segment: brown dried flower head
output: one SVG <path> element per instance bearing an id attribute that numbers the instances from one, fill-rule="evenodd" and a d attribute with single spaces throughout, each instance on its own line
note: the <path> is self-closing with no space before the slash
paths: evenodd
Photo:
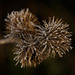
<path id="1" fill-rule="evenodd" d="M 52 21 L 50 17 L 49 20 L 48 24 L 46 21 L 43 21 L 43 24 L 44 22 L 43 26 L 39 26 L 39 28 L 38 29 L 34 29 L 38 32 L 38 36 L 40 39 L 39 40 L 39 44 L 38 45 L 41 53 L 46 55 L 47 57 L 50 56 L 55 57 L 56 53 L 57 54 L 61 57 L 62 57 L 64 53 L 65 55 L 67 50 L 69 52 L 70 49 L 72 49 L 71 44 L 71 37 L 70 39 L 71 35 L 72 37 L 71 32 L 68 32 L 68 28 L 69 30 L 68 26 L 70 25 L 66 24 L 63 24 L 63 23 L 62 19 L 58 20 L 57 18 L 56 22 L 54 18 L 56 17 L 53 17 Z"/>
<path id="2" fill-rule="evenodd" d="M 45 21 L 42 22 L 45 24 L 41 25 L 39 23 L 37 17 L 36 17 L 30 12 L 28 8 L 25 11 L 24 9 L 18 12 L 19 11 L 12 11 L 11 14 L 8 14 L 7 19 L 5 19 L 7 26 L 7 32 L 8 34 L 4 37 L 9 38 L 13 38 L 16 45 L 16 48 L 13 48 L 17 51 L 13 53 L 16 54 L 16 57 L 13 59 L 17 61 L 16 66 L 19 63 L 21 63 L 21 68 L 27 66 L 36 66 L 36 64 L 40 64 L 43 60 L 47 59 L 50 56 L 54 56 L 54 58 L 57 53 L 61 58 L 64 52 L 65 55 L 67 50 L 68 52 L 69 50 L 69 49 L 73 48 L 69 45 L 71 45 L 71 32 L 68 32 L 68 26 L 70 25 L 66 24 L 63 24 L 60 18 L 60 20 L 56 19 L 58 20 L 54 21 L 54 16 L 52 20 L 50 18 L 48 23 Z"/>
<path id="3" fill-rule="evenodd" d="M 7 33 L 9 33 L 4 37 L 9 38 L 14 38 L 14 42 L 16 43 L 16 51 L 17 52 L 13 53 L 18 55 L 13 59 L 17 61 L 16 65 L 17 64 L 20 62 L 22 64 L 21 67 L 30 66 L 36 66 L 36 63 L 40 63 L 41 61 L 40 57 L 39 56 L 39 52 L 35 46 L 37 42 L 38 38 L 37 40 L 37 37 L 35 37 L 34 26 L 31 25 L 31 22 L 37 24 L 38 24 L 37 18 L 30 12 L 29 11 L 28 7 L 25 11 L 24 9 L 18 12 L 19 11 L 15 11 L 11 12 L 10 16 L 8 13 L 7 19 L 4 20 L 7 22 L 7 31 L 8 29 Z"/>
<path id="4" fill-rule="evenodd" d="M 34 28 L 31 24 L 30 22 L 32 22 L 36 24 L 38 24 L 37 17 L 36 17 L 30 12 L 29 11 L 28 7 L 26 10 L 22 9 L 21 11 L 12 11 L 11 14 L 8 14 L 7 19 L 4 20 L 8 23 L 6 23 L 7 25 L 7 31 L 8 29 L 7 34 L 8 32 L 7 36 L 4 37 L 10 37 L 17 38 L 19 36 L 20 39 L 20 35 L 18 34 L 24 33 L 22 32 L 26 30 L 28 33 L 33 33 L 34 32 Z M 16 38 L 16 40 L 17 40 L 17 39 Z"/>

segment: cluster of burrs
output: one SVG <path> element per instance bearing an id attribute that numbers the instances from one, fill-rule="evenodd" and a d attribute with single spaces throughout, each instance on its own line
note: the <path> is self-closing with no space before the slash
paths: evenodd
<path id="1" fill-rule="evenodd" d="M 60 58 L 61 57 L 62 57 L 64 53 L 65 55 L 67 50 L 69 52 L 70 49 L 72 49 L 71 44 L 71 32 L 68 32 L 68 26 L 70 25 L 66 24 L 63 24 L 62 19 L 58 20 L 57 18 L 56 21 L 54 16 L 51 20 L 51 18 L 49 18 L 49 22 L 47 22 L 43 20 L 43 25 L 41 25 L 36 16 L 31 13 L 28 8 L 25 11 L 24 9 L 20 11 L 12 11 L 11 14 L 8 14 L 7 19 L 5 19 L 7 27 L 6 26 L 7 30 L 7 35 L 5 35 L 5 38 L 8 39 L 8 38 L 11 39 L 10 41 L 14 40 L 12 41 L 15 43 L 16 47 L 14 48 L 15 50 L 14 54 L 16 54 L 16 58 L 15 56 L 14 60 L 17 61 L 16 65 L 19 63 L 21 63 L 21 68 L 29 66 L 36 66 L 36 64 L 40 64 L 42 61 L 46 59 L 50 56 L 51 56 L 55 57 L 57 53 L 58 54 Z"/>

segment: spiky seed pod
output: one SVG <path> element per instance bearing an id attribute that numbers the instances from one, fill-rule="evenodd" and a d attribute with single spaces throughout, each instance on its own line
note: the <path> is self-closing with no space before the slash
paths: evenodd
<path id="1" fill-rule="evenodd" d="M 26 31 L 25 34 L 23 36 L 24 38 L 20 43 L 16 45 L 18 48 L 16 48 L 16 51 L 17 52 L 13 53 L 18 55 L 13 59 L 17 61 L 16 66 L 20 61 L 21 65 L 22 63 L 21 68 L 27 66 L 25 67 L 30 66 L 35 66 L 36 68 L 36 64 L 40 64 L 40 62 L 41 62 L 45 59 L 41 54 L 37 48 L 36 46 L 38 41 L 37 39 L 39 39 L 35 36 L 31 36 L 33 35 L 27 33 Z"/>
<path id="2" fill-rule="evenodd" d="M 24 33 L 24 32 L 26 29 L 28 33 L 34 33 L 34 27 L 29 23 L 32 22 L 36 24 L 38 24 L 37 17 L 34 16 L 36 15 L 34 15 L 30 12 L 28 8 L 26 10 L 22 9 L 21 11 L 12 11 L 11 14 L 8 14 L 7 19 L 5 19 L 7 26 L 7 32 L 8 34 L 4 37 L 8 37 L 6 38 L 11 37 L 12 37 L 16 39 L 16 40 L 20 38 L 22 36 L 20 34 Z"/>
<path id="3" fill-rule="evenodd" d="M 16 11 L 11 12 L 10 16 L 8 13 L 7 19 L 4 20 L 7 22 L 7 31 L 8 29 L 7 33 L 9 33 L 5 36 L 6 38 L 15 39 L 13 40 L 16 44 L 16 49 L 15 47 L 16 52 L 13 54 L 17 54 L 17 56 L 13 59 L 17 61 L 16 66 L 19 63 L 21 63 L 21 68 L 27 66 L 36 66 L 36 64 L 40 64 L 43 60 L 47 59 L 50 55 L 55 57 L 56 53 L 61 57 L 62 57 L 63 53 L 66 54 L 66 51 L 69 51 L 69 49 L 73 48 L 69 45 L 71 45 L 71 32 L 68 32 L 68 26 L 70 25 L 66 24 L 63 24 L 63 23 L 60 18 L 60 20 L 56 19 L 58 20 L 54 21 L 54 16 L 52 20 L 50 20 L 50 18 L 48 23 L 45 21 L 42 22 L 45 24 L 39 26 L 39 22 L 38 22 L 36 17 L 30 12 L 29 11 L 27 8 L 26 10 Z"/>
<path id="4" fill-rule="evenodd" d="M 58 20 L 57 18 L 56 22 L 54 18 L 56 17 L 53 17 L 52 21 L 49 17 L 49 22 L 48 23 L 45 21 L 42 22 L 44 23 L 43 26 L 38 26 L 38 28 L 34 29 L 38 32 L 38 36 L 40 39 L 39 40 L 39 44 L 38 44 L 40 52 L 43 54 L 45 54 L 45 56 L 48 56 L 46 57 L 51 56 L 55 57 L 56 53 L 57 54 L 61 57 L 64 55 L 62 54 L 66 54 L 66 51 L 70 51 L 68 50 L 73 48 L 69 45 L 71 45 L 71 37 L 70 39 L 71 35 L 71 32 L 68 31 L 68 26 L 70 25 L 66 24 L 63 24 L 62 19 Z"/>
<path id="5" fill-rule="evenodd" d="M 42 60 L 43 57 L 39 54 L 41 53 L 37 50 L 36 46 L 38 41 L 37 42 L 38 39 L 35 35 L 34 27 L 31 23 L 31 22 L 35 24 L 38 24 L 37 18 L 30 12 L 29 13 L 29 9 L 25 9 L 27 10 L 22 10 L 18 12 L 19 11 L 14 11 L 10 13 L 12 14 L 8 14 L 7 19 L 4 20 L 7 22 L 7 31 L 8 29 L 7 33 L 9 33 L 4 37 L 9 38 L 13 38 L 15 43 L 16 43 L 16 51 L 17 52 L 13 53 L 18 55 L 13 59 L 17 61 L 17 63 L 16 63 L 17 65 L 20 61 L 21 65 L 22 63 L 21 67 L 30 66 L 36 66 L 36 64 L 39 64 L 43 59 Z"/>

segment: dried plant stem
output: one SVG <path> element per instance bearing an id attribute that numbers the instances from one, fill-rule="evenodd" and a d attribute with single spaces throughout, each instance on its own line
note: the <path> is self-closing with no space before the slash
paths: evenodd
<path id="1" fill-rule="evenodd" d="M 13 43 L 14 41 L 14 39 L 12 38 L 6 38 L 8 39 L 4 39 L 0 40 L 0 45 L 3 44 L 9 43 Z"/>

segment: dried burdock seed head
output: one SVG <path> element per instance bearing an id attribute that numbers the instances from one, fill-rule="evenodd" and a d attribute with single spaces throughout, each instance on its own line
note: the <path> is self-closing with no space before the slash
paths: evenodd
<path id="1" fill-rule="evenodd" d="M 47 54 L 44 56 L 48 56 L 46 57 L 51 56 L 55 57 L 56 53 L 57 54 L 61 57 L 62 57 L 64 53 L 65 55 L 67 50 L 69 52 L 70 49 L 72 49 L 71 45 L 70 47 L 71 43 L 71 37 L 70 39 L 71 35 L 71 32 L 68 31 L 68 26 L 70 25 L 66 24 L 63 24 L 62 19 L 58 20 L 59 19 L 55 20 L 54 18 L 56 17 L 53 17 L 52 21 L 50 17 L 49 20 L 48 24 L 46 21 L 43 21 L 43 24 L 44 22 L 43 26 L 38 26 L 38 29 L 34 29 L 36 30 L 38 34 L 38 38 L 41 38 L 39 40 L 39 44 L 38 44 L 40 52 L 43 54 Z"/>
<path id="2" fill-rule="evenodd" d="M 25 33 L 26 30 L 28 33 L 34 33 L 34 28 L 31 24 L 30 22 L 32 22 L 36 24 L 38 24 L 37 18 L 30 12 L 28 8 L 26 10 L 22 9 L 21 11 L 12 11 L 11 14 L 8 14 L 7 19 L 5 19 L 7 26 L 7 32 L 8 34 L 4 37 L 8 37 L 6 38 L 11 37 L 12 37 L 16 39 L 22 38 L 21 37 L 23 33 Z"/>
<path id="3" fill-rule="evenodd" d="M 4 20 L 7 22 L 7 31 L 8 29 L 7 33 L 9 33 L 4 37 L 9 38 L 13 38 L 15 43 L 16 43 L 16 51 L 17 52 L 13 53 L 18 55 L 13 59 L 17 61 L 17 63 L 16 63 L 17 65 L 20 61 L 21 65 L 22 63 L 21 67 L 30 66 L 36 66 L 37 62 L 38 64 L 43 60 L 40 58 L 40 54 L 36 47 L 38 40 L 39 39 L 35 36 L 34 25 L 33 27 L 32 23 L 36 24 L 40 23 L 36 20 L 38 19 L 30 12 L 29 13 L 29 9 L 24 10 L 24 9 L 20 11 L 18 12 L 19 11 L 14 11 L 10 13 L 12 14 L 8 14 L 7 19 Z"/>
<path id="4" fill-rule="evenodd" d="M 39 39 L 34 35 L 27 33 L 27 31 L 25 31 L 25 34 L 24 32 L 23 37 L 25 38 L 21 39 L 21 41 L 16 44 L 16 51 L 17 52 L 13 53 L 18 55 L 13 59 L 17 61 L 16 66 L 20 61 L 21 65 L 22 63 L 21 68 L 31 66 L 29 67 L 34 66 L 36 67 L 36 64 L 39 64 L 46 58 L 42 56 L 44 55 L 41 55 L 41 54 L 37 47 L 38 43 L 38 41 Z"/>
<path id="5" fill-rule="evenodd" d="M 16 51 L 17 52 L 13 53 L 18 55 L 13 59 L 17 61 L 16 66 L 20 61 L 21 65 L 22 63 L 21 68 L 27 66 L 25 67 L 30 66 L 36 66 L 36 64 L 38 64 L 44 59 L 40 59 L 42 58 L 40 54 L 40 53 L 36 47 L 38 41 L 36 37 L 35 35 L 35 37 L 30 34 L 26 33 L 25 33 L 24 37 L 26 37 L 20 42 L 22 43 L 17 43 L 16 48 L 17 46 Z"/>
<path id="6" fill-rule="evenodd" d="M 60 20 L 56 19 L 55 21 L 54 17 L 55 18 L 54 16 L 51 21 L 51 18 L 49 18 L 49 22 L 43 21 L 43 25 L 40 25 L 38 21 L 37 17 L 36 17 L 30 12 L 28 8 L 25 11 L 24 9 L 20 11 L 12 11 L 11 14 L 8 14 L 7 19 L 5 19 L 7 27 L 6 26 L 7 30 L 7 35 L 4 35 L 6 36 L 4 37 L 8 39 L 0 40 L 0 44 L 9 43 L 14 42 L 16 45 L 17 46 L 13 49 L 15 50 L 14 54 L 16 54 L 16 57 L 13 59 L 17 62 L 16 65 L 19 63 L 21 63 L 21 68 L 31 66 L 29 67 L 33 66 L 37 66 L 36 65 L 41 63 L 42 61 L 46 59 L 50 56 L 51 56 L 55 57 L 57 53 L 60 57 L 62 57 L 64 53 L 65 55 L 67 50 L 69 52 L 70 49 L 72 49 L 71 44 L 71 32 L 68 31 L 68 26 L 69 26 L 68 24 L 64 24 L 60 18 Z"/>

